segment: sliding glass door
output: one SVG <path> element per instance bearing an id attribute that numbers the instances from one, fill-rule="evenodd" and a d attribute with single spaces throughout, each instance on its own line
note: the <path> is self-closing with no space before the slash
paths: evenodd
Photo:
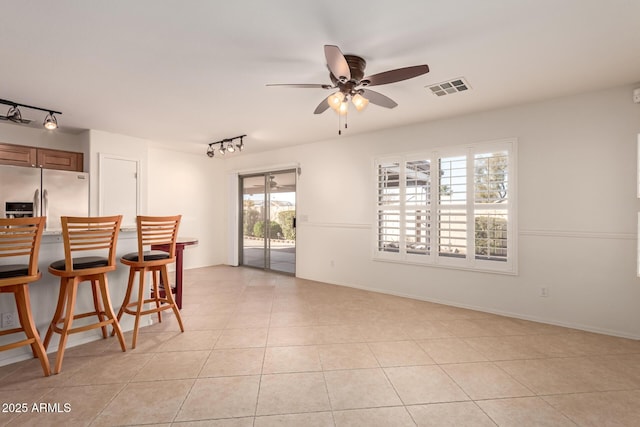
<path id="1" fill-rule="evenodd" d="M 295 274 L 295 237 L 296 171 L 292 170 L 281 171 L 247 175 L 240 176 L 240 185 L 242 204 L 241 217 L 239 222 L 241 226 L 240 264 L 253 267 L 288 273 Z"/>

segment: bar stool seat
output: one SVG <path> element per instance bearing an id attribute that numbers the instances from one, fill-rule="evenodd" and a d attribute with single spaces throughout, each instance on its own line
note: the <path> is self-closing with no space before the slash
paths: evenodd
<path id="1" fill-rule="evenodd" d="M 105 257 L 101 257 L 93 256 L 91 257 L 81 257 L 73 259 L 73 270 L 79 270 L 97 267 L 104 267 L 108 266 L 108 259 Z M 66 260 L 59 260 L 50 264 L 51 268 L 62 272 L 65 271 L 66 265 Z"/>
<path id="2" fill-rule="evenodd" d="M 122 351 L 127 351 L 124 338 L 110 300 L 107 281 L 107 273 L 116 270 L 115 251 L 122 215 L 105 217 L 61 217 L 65 254 L 65 258 L 51 263 L 47 271 L 60 278 L 60 289 L 55 313 L 46 335 L 44 345 L 47 349 L 54 332 L 61 335 L 54 369 L 54 373 L 60 373 L 67 340 L 70 334 L 101 328 L 103 339 L 108 337 L 107 326 L 111 325 L 117 335 Z M 75 314 L 78 285 L 86 281 L 91 283 L 94 311 Z M 72 327 L 74 319 L 97 317 L 98 322 Z M 78 251 L 107 252 L 107 256 L 93 254 L 88 256 L 72 257 Z"/>
<path id="3" fill-rule="evenodd" d="M 170 289 L 166 265 L 175 262 L 175 251 L 177 236 L 181 215 L 176 216 L 138 216 L 136 220 L 138 237 L 138 251 L 127 254 L 121 257 L 120 262 L 130 267 L 130 271 L 127 289 L 124 300 L 117 317 L 119 321 L 124 313 L 135 316 L 132 344 L 132 349 L 136 348 L 140 318 L 145 315 L 157 313 L 158 321 L 162 321 L 161 312 L 165 310 L 173 310 L 180 328 L 184 332 L 181 316 Z M 151 298 L 144 298 L 146 272 L 151 272 L 153 290 Z M 131 298 L 134 286 L 135 273 L 139 273 L 138 295 L 137 300 L 132 302 Z M 155 250 L 144 250 L 144 247 L 152 245 L 168 245 L 169 252 Z M 167 289 L 162 298 L 159 287 L 161 282 Z M 143 305 L 152 303 L 156 306 L 143 311 Z"/>
<path id="4" fill-rule="evenodd" d="M 29 276 L 29 264 L 17 264 L 15 265 L 0 265 L 0 279 L 4 279 L 23 276 Z"/>
<path id="5" fill-rule="evenodd" d="M 0 219 L 0 258 L 9 257 L 15 257 L 22 258 L 28 255 L 29 259 L 28 264 L 12 264 L 0 265 L 0 293 L 14 293 L 20 327 L 1 331 L 0 336 L 8 335 L 22 332 L 26 335 L 26 339 L 0 346 L 0 351 L 8 350 L 28 345 L 31 347 L 32 352 L 40 361 L 44 376 L 50 376 L 50 364 L 45 350 L 34 322 L 31 307 L 28 285 L 40 279 L 42 274 L 38 269 L 38 259 L 40 244 L 46 218 L 42 217 L 32 218 Z"/>
<path id="6" fill-rule="evenodd" d="M 164 251 L 155 250 L 150 251 L 143 251 L 143 262 L 162 260 L 170 260 L 170 254 Z M 139 252 L 132 252 L 122 256 L 121 259 L 132 262 L 139 262 Z"/>

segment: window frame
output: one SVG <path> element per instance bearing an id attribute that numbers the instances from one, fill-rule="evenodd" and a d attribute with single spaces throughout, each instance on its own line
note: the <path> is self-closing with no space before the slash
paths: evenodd
<path id="1" fill-rule="evenodd" d="M 445 147 L 439 147 L 419 152 L 393 154 L 376 157 L 374 161 L 374 176 L 376 193 L 374 211 L 375 215 L 373 231 L 372 260 L 377 261 L 384 261 L 506 274 L 517 274 L 517 250 L 518 246 L 517 229 L 517 138 L 508 139 Z M 475 176 L 476 154 L 506 152 L 507 164 L 507 192 L 504 207 L 507 216 L 506 233 L 507 244 L 505 261 L 499 255 L 487 260 L 476 254 L 476 235 L 475 231 L 476 217 L 483 208 L 496 208 L 497 204 L 485 205 L 475 200 Z M 462 257 L 440 255 L 440 222 L 438 218 L 443 206 L 440 197 L 440 160 L 450 158 L 465 156 L 465 201 L 455 205 L 465 210 L 466 223 L 466 252 Z M 417 161 L 430 161 L 429 174 L 429 201 L 425 207 L 429 217 L 427 229 L 428 246 L 428 254 L 417 254 L 408 252 L 407 230 L 412 231 L 406 212 L 415 210 L 415 206 L 407 201 L 407 163 Z M 382 205 L 379 200 L 380 192 L 379 166 L 391 163 L 399 163 L 399 203 L 391 206 Z M 380 212 L 399 212 L 398 251 L 380 250 L 379 227 Z"/>

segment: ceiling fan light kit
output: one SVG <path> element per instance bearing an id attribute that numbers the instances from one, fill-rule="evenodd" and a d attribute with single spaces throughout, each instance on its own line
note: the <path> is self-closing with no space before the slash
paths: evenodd
<path id="1" fill-rule="evenodd" d="M 31 120 L 22 118 L 20 107 L 47 112 L 48 113 L 43 123 L 44 127 L 49 130 L 54 130 L 58 128 L 57 117 L 56 119 L 55 114 L 62 115 L 61 112 L 45 108 L 37 107 L 19 103 L 10 100 L 0 99 L 0 104 L 2 104 L 10 106 L 6 115 L 0 115 L 0 120 L 9 121 L 20 124 L 27 124 L 31 123 Z"/>
<path id="2" fill-rule="evenodd" d="M 238 136 L 231 138 L 226 138 L 222 140 L 214 142 L 208 144 L 208 148 L 206 153 L 208 157 L 212 158 L 215 157 L 216 145 L 218 145 L 217 150 L 218 153 L 223 156 L 227 153 L 233 153 L 236 151 L 242 152 L 244 148 L 243 138 L 247 136 L 246 134 Z M 232 142 L 237 139 L 240 139 L 240 141 L 236 143 Z"/>
<path id="3" fill-rule="evenodd" d="M 426 65 L 420 65 L 401 68 L 379 73 L 365 77 L 364 71 L 366 66 L 366 61 L 361 57 L 354 55 L 344 55 L 338 47 L 333 45 L 325 45 L 324 50 L 327 67 L 330 72 L 330 79 L 333 85 L 321 84 L 270 84 L 266 86 L 281 86 L 299 88 L 339 89 L 325 99 L 314 109 L 314 114 L 321 114 L 330 107 L 341 116 L 345 116 L 345 128 L 347 128 L 346 117 L 348 110 L 348 100 L 352 102 L 357 111 L 363 111 L 369 103 L 388 108 L 393 108 L 398 105 L 395 101 L 380 93 L 367 89 L 367 87 L 398 82 L 409 79 L 428 73 L 430 68 Z M 339 135 L 341 134 L 339 121 Z"/>
<path id="4" fill-rule="evenodd" d="M 360 94 L 358 93 L 351 100 L 355 107 L 357 111 L 363 111 L 369 103 L 369 100 Z"/>

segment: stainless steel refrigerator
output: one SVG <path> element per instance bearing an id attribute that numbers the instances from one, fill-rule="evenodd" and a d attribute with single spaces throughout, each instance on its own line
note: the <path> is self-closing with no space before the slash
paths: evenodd
<path id="1" fill-rule="evenodd" d="M 13 217 L 38 216 L 47 216 L 46 231 L 56 231 L 61 229 L 60 216 L 88 216 L 89 208 L 89 178 L 88 173 L 4 165 L 0 165 L 0 217 L 8 218 Z"/>

